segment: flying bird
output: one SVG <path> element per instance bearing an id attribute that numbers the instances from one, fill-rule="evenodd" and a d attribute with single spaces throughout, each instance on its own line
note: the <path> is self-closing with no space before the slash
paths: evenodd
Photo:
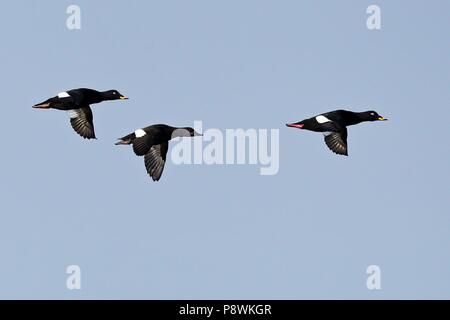
<path id="1" fill-rule="evenodd" d="M 132 144 L 133 150 L 137 156 L 144 156 L 144 161 L 147 172 L 154 181 L 159 181 L 163 172 L 166 160 L 166 156 L 168 149 L 168 145 L 170 140 L 177 137 L 186 137 L 203 136 L 190 127 L 185 127 L 179 128 L 170 126 L 163 124 L 158 124 L 139 129 L 132 133 L 124 137 L 117 139 L 119 140 L 115 145 L 128 145 Z"/>
<path id="2" fill-rule="evenodd" d="M 324 137 L 326 144 L 330 150 L 337 154 L 348 156 L 347 137 L 347 126 L 349 126 L 368 121 L 386 121 L 387 119 L 381 116 L 376 111 L 355 112 L 343 110 L 336 110 L 331 112 L 321 114 L 311 118 L 303 120 L 299 122 L 290 124 L 285 124 L 289 127 L 308 130 L 318 132 L 324 132 L 325 136 Z"/>
<path id="3" fill-rule="evenodd" d="M 59 93 L 58 95 L 38 104 L 34 105 L 33 108 L 44 109 L 54 109 L 67 111 L 69 115 L 71 124 L 74 130 L 81 136 L 86 139 L 96 139 L 94 128 L 92 111 L 90 105 L 109 100 L 124 100 L 129 98 L 121 94 L 116 90 L 110 90 L 101 92 L 91 89 L 81 88 Z"/>

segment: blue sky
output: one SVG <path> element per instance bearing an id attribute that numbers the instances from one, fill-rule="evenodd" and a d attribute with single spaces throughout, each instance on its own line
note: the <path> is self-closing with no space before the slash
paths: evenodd
<path id="1" fill-rule="evenodd" d="M 408 298 L 450 298 L 449 165 L 449 26 L 449 1 L 255 1 L 197 1 L 73 1 L 15 1 L 4 4 L 0 28 L 1 39 L 2 137 L 0 224 L 0 298 L 80 298 L 197 299 Z M 176 166 L 169 162 L 159 183 L 153 183 L 146 174 L 142 158 L 135 157 L 130 148 L 114 146 L 115 139 L 154 122 L 189 127 L 196 120 L 202 120 L 204 128 L 251 128 L 280 129 L 280 170 L 276 176 L 260 176 L 258 166 Z M 78 86 L 105 90 L 114 88 L 131 97 L 127 102 L 107 102 L 93 106 L 98 141 L 84 141 L 71 130 L 68 118 L 63 112 L 35 110 L 30 106 L 58 93 Z M 284 124 L 339 108 L 361 111 L 374 109 L 391 121 L 358 125 L 349 129 L 349 158 L 336 156 L 327 149 L 320 134 L 285 128 Z M 82 290 L 69 291 L 66 287 L 66 266 L 78 264 L 82 271 Z M 381 7 L 382 30 L 370 32 L 366 26 L 366 8 L 373 3 Z M 373 263 L 381 268 L 382 290 L 372 292 L 366 288 L 366 268 Z M 66 29 L 66 7 L 75 3 L 81 7 L 82 30 Z"/>

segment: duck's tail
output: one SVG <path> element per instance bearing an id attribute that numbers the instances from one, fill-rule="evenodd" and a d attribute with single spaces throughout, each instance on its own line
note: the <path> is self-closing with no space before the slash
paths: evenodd
<path id="1" fill-rule="evenodd" d="M 123 140 L 125 139 L 119 139 L 119 141 L 114 144 L 117 145 L 130 145 L 132 143 L 131 139 L 130 139 Z"/>
<path id="2" fill-rule="evenodd" d="M 44 109 L 49 109 L 50 107 L 50 103 L 39 103 L 41 104 L 37 104 L 33 106 L 33 108 Z"/>

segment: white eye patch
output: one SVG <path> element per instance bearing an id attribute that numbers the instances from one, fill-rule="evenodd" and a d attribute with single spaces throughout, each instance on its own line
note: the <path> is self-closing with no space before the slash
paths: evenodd
<path id="1" fill-rule="evenodd" d="M 332 121 L 326 117 L 322 115 L 320 115 L 315 118 L 317 122 L 321 124 L 324 123 Z"/>

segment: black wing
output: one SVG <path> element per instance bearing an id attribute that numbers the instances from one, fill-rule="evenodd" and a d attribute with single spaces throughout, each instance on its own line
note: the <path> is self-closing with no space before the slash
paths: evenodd
<path id="1" fill-rule="evenodd" d="M 154 125 L 140 130 L 142 130 L 146 133 L 143 136 L 137 137 L 133 140 L 133 150 L 137 156 L 143 156 L 147 154 L 150 150 L 152 146 L 161 144 L 168 141 L 165 139 L 164 132 L 159 127 L 159 125 Z"/>
<path id="2" fill-rule="evenodd" d="M 137 156 L 143 156 L 147 154 L 152 146 L 152 139 L 150 135 L 145 135 L 145 136 L 133 139 L 133 150 Z"/>
<path id="3" fill-rule="evenodd" d="M 332 132 L 325 135 L 324 139 L 326 144 L 330 150 L 337 154 L 348 156 L 347 143 L 347 131 L 346 126 L 339 131 L 337 132 Z"/>
<path id="4" fill-rule="evenodd" d="M 152 177 L 153 181 L 159 181 L 164 169 L 166 159 L 166 155 L 168 150 L 168 142 L 165 142 L 158 145 L 153 145 L 145 156 L 144 161 L 145 159 L 145 164 L 148 174 Z"/>
<path id="5" fill-rule="evenodd" d="M 70 121 L 73 128 L 79 135 L 86 139 L 96 139 L 93 122 L 93 115 L 90 106 L 87 106 L 79 109 L 69 110 L 68 112 L 70 117 Z"/>

